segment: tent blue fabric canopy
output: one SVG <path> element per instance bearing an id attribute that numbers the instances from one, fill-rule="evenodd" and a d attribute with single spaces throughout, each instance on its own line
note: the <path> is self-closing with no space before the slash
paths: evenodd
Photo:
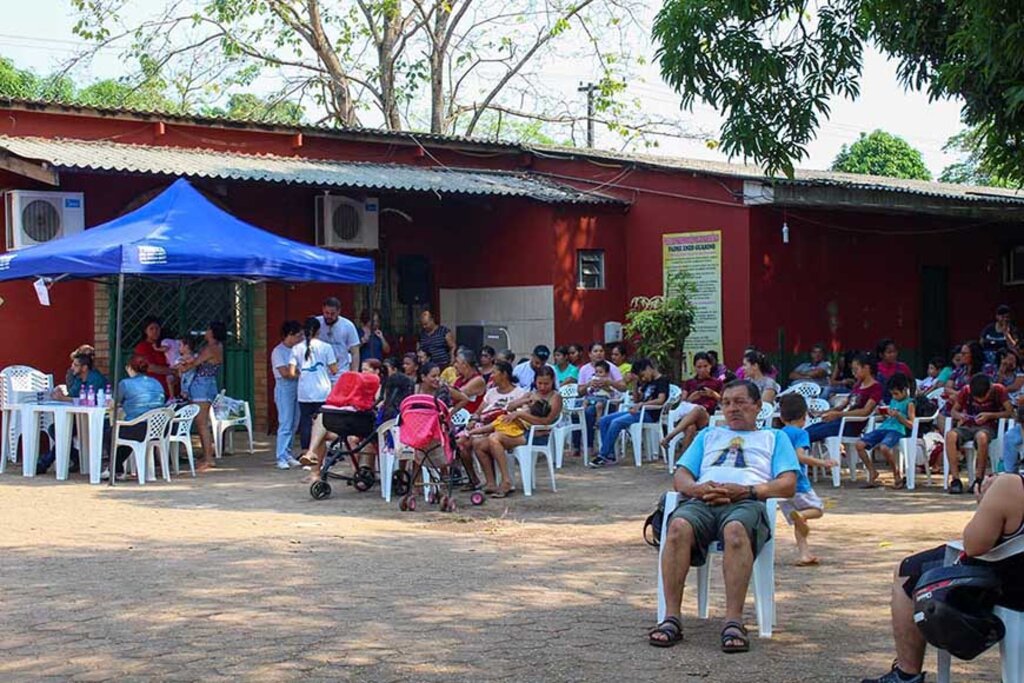
<path id="1" fill-rule="evenodd" d="M 112 275 L 213 277 L 235 277 L 300 282 L 372 283 L 375 278 L 373 260 L 336 253 L 282 237 L 245 223 L 211 203 L 186 180 L 180 179 L 147 204 L 123 216 L 74 236 L 0 255 L 0 281 L 33 277 L 86 277 Z"/>
<path id="2" fill-rule="evenodd" d="M 125 276 L 214 278 L 367 284 L 374 281 L 373 260 L 343 255 L 284 238 L 250 225 L 215 206 L 185 180 L 179 179 L 147 204 L 121 217 L 73 236 L 0 255 L 0 281 L 37 277 L 60 278 L 81 278 L 101 276 L 117 276 L 117 310 L 113 365 L 114 370 L 121 368 Z M 114 453 L 118 429 L 111 429 L 110 453 Z M 115 406 L 119 401 L 120 385 L 114 382 L 113 399 Z M 111 476 L 108 484 L 114 485 L 115 477 Z"/>

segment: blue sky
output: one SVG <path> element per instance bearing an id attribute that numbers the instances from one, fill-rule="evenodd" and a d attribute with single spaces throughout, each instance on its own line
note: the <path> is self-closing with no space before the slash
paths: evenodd
<path id="1" fill-rule="evenodd" d="M 926 163 L 936 176 L 953 159 L 940 150 L 946 139 L 959 130 L 959 103 L 947 101 L 930 103 L 924 93 L 905 93 L 896 81 L 895 66 L 874 50 L 867 52 L 861 96 L 857 101 L 834 101 L 831 120 L 824 124 L 810 149 L 811 157 L 800 165 L 809 168 L 826 168 L 842 145 L 855 139 L 860 132 L 882 128 L 905 138 L 923 153 Z M 72 33 L 73 20 L 69 0 L 3 0 L 5 18 L 0 26 L 0 53 L 15 60 L 18 65 L 46 73 L 81 47 L 81 43 Z M 661 82 L 653 65 L 645 75 L 645 81 L 631 86 L 650 108 L 663 116 L 678 112 L 677 99 L 670 89 Z M 545 86 L 557 91 L 571 91 L 578 83 L 593 78 L 583 69 L 575 71 L 571 64 L 545 70 Z M 117 50 L 109 50 L 100 55 L 82 76 L 85 80 L 118 76 L 122 72 Z M 722 156 L 697 142 L 668 140 L 657 153 L 725 160 Z M 680 114 L 691 119 L 696 126 L 704 130 L 717 131 L 720 119 L 711 108 L 699 106 L 694 112 Z M 162 0 L 134 0 L 133 6 L 144 8 L 163 5 Z"/>

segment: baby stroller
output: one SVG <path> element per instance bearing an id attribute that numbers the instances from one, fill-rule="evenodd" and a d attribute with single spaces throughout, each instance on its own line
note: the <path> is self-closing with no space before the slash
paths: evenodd
<path id="1" fill-rule="evenodd" d="M 451 417 L 449 408 L 435 397 L 424 394 L 415 394 L 402 401 L 399 416 L 400 436 L 402 444 L 416 451 L 413 469 L 409 476 L 411 482 L 415 482 L 418 475 L 422 477 L 425 499 L 429 504 L 437 503 L 443 512 L 453 512 L 457 508 L 453 493 L 456 475 L 453 467 L 454 453 L 451 435 Z M 410 490 L 400 498 L 400 509 L 404 511 L 414 511 L 416 507 L 416 494 Z M 483 502 L 483 495 L 475 491 L 470 501 L 477 506 Z"/>
<path id="2" fill-rule="evenodd" d="M 346 372 L 341 376 L 321 410 L 324 428 L 338 436 L 328 449 L 320 468 L 319 478 L 310 485 L 310 494 L 316 501 L 330 497 L 332 490 L 328 479 L 341 479 L 361 492 L 369 491 L 377 480 L 372 467 L 360 464 L 359 455 L 377 436 L 377 413 L 374 403 L 380 383 L 379 376 L 367 373 Z M 332 472 L 331 468 L 338 462 L 349 458 L 352 463 L 354 474 L 350 476 Z M 354 446 L 349 443 L 350 436 L 360 440 Z"/>

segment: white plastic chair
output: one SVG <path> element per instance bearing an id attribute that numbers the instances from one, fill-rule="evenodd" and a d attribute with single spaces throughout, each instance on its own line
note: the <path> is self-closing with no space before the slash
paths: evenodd
<path id="1" fill-rule="evenodd" d="M 562 469 L 565 446 L 574 433 L 580 433 L 582 451 L 585 457 L 588 451 L 588 442 L 583 401 L 578 397 L 578 384 L 572 383 L 560 387 L 559 392 L 562 398 L 562 416 L 552 429 L 550 437 L 553 443 L 556 469 Z"/>
<path id="2" fill-rule="evenodd" d="M 923 441 L 919 444 L 921 432 L 921 425 L 933 423 L 940 414 L 938 408 L 933 415 L 917 417 L 913 420 L 910 434 L 899 441 L 898 456 L 901 470 L 905 475 L 907 490 L 914 490 L 916 486 L 916 469 L 919 464 L 924 464 L 928 485 L 931 485 L 931 469 L 928 454 L 924 452 Z"/>
<path id="3" fill-rule="evenodd" d="M 178 474 L 180 470 L 179 459 L 179 450 L 183 445 L 187 455 L 191 476 L 195 477 L 194 457 L 191 434 L 193 422 L 200 410 L 199 405 L 191 404 L 183 407 L 175 413 L 171 426 L 169 438 L 169 458 L 173 463 L 174 475 Z M 165 472 L 168 464 L 162 461 Z"/>
<path id="4" fill-rule="evenodd" d="M 6 366 L 0 373 L 0 430 L 0 473 L 4 473 L 7 460 L 15 462 L 17 458 L 17 446 L 22 434 L 21 418 L 18 404 L 37 401 L 37 394 L 41 391 L 49 395 L 53 388 L 53 377 L 28 366 L 20 365 Z M 53 416 L 45 413 L 40 418 L 40 433 L 45 433 L 53 423 Z"/>
<path id="5" fill-rule="evenodd" d="M 763 547 L 755 559 L 751 578 L 754 588 L 754 596 L 760 638 L 771 638 L 773 628 L 776 622 L 774 573 L 775 538 L 775 519 L 779 499 L 772 498 L 766 501 L 767 517 L 771 534 L 770 539 Z M 666 494 L 664 515 L 660 537 L 662 541 L 659 549 L 657 587 L 658 606 L 657 621 L 661 623 L 665 619 L 666 609 L 661 562 L 671 514 L 680 502 L 679 492 L 671 491 Z M 712 556 L 724 553 L 720 542 L 716 541 L 709 547 L 707 560 L 703 566 L 694 568 L 697 574 L 698 594 L 698 618 L 709 619 L 709 597 Z"/>
<path id="6" fill-rule="evenodd" d="M 874 427 L 875 415 L 865 416 L 848 416 L 844 414 L 840 421 L 838 436 L 827 437 L 824 441 L 829 459 L 841 463 L 841 445 L 846 445 L 848 469 L 851 481 L 857 481 L 857 467 L 859 463 L 859 456 L 854 446 L 863 433 L 870 432 Z M 846 426 L 854 424 L 864 424 L 862 430 L 855 435 L 846 435 Z M 835 478 L 837 467 L 832 473 Z"/>
<path id="7" fill-rule="evenodd" d="M 999 644 L 1001 663 L 1001 678 L 1004 683 L 1024 681 L 1024 612 L 996 606 L 993 611 L 996 616 L 1001 619 L 1005 627 L 1005 636 Z M 996 562 L 1024 553 L 1024 537 L 1018 537 L 989 552 L 973 559 L 985 562 Z M 938 650 L 937 683 L 951 683 L 951 656 L 948 651 Z M 951 565 L 963 549 L 962 541 L 947 542 L 945 565 Z"/>
<path id="8" fill-rule="evenodd" d="M 821 386 L 817 383 L 805 381 L 800 381 L 795 383 L 779 394 L 779 396 L 793 393 L 797 393 L 801 395 L 806 399 L 816 399 L 820 394 L 821 390 Z"/>
<path id="9" fill-rule="evenodd" d="M 771 422 L 775 414 L 775 404 L 767 402 L 762 402 L 761 408 L 756 418 L 756 425 L 758 429 L 763 429 L 772 427 Z"/>
<path id="10" fill-rule="evenodd" d="M 510 454 L 509 470 L 514 487 L 515 478 L 514 471 L 511 465 L 516 464 L 519 468 L 524 496 L 531 496 L 533 491 L 535 479 L 535 471 L 538 455 L 544 455 L 547 462 L 553 492 L 557 492 L 555 477 L 555 461 L 553 451 L 551 432 L 551 427 L 546 426 L 532 425 L 528 433 L 527 443 L 521 446 L 517 446 Z M 548 439 L 544 444 L 537 443 L 537 437 L 546 435 Z"/>
<path id="11" fill-rule="evenodd" d="M 115 444 L 115 459 L 117 448 L 124 446 L 133 450 L 134 464 L 140 486 L 146 483 L 147 477 L 151 480 L 155 480 L 155 450 L 160 449 L 162 453 L 161 460 L 162 465 L 166 463 L 170 425 L 174 417 L 174 408 L 166 407 L 149 411 L 131 421 L 118 421 L 117 426 L 117 436 Z M 121 436 L 121 428 L 134 425 L 147 424 L 147 431 L 142 441 L 131 440 Z M 163 468 L 164 478 L 170 482 L 170 472 L 166 464 Z"/>
<path id="12" fill-rule="evenodd" d="M 1002 417 L 998 423 L 996 430 L 997 434 L 990 442 L 988 447 L 989 465 L 994 468 L 994 461 L 1002 458 L 1002 439 L 1011 420 Z M 953 419 L 950 417 L 945 420 L 943 435 L 943 488 L 948 489 L 951 472 L 949 467 L 948 452 L 945 439 L 948 434 L 953 428 Z M 973 481 L 975 477 L 976 454 L 977 448 L 973 440 L 963 443 L 960 450 L 965 453 L 967 461 L 967 471 L 969 475 L 969 481 Z"/>
<path id="13" fill-rule="evenodd" d="M 380 476 L 381 494 L 387 503 L 391 501 L 392 493 L 393 475 L 398 470 L 398 466 L 404 455 L 408 458 L 414 457 L 414 451 L 403 446 L 400 441 L 400 433 L 396 418 L 382 423 L 377 430 L 378 443 L 377 454 L 377 468 Z M 469 413 L 463 409 L 453 417 L 453 423 L 458 414 L 465 412 L 467 416 L 467 423 Z M 388 445 L 387 438 L 390 434 L 392 446 Z"/>
<path id="14" fill-rule="evenodd" d="M 666 427 L 669 423 L 671 411 L 679 404 L 682 394 L 682 390 L 678 385 L 670 384 L 669 392 L 665 402 L 661 407 L 650 408 L 642 407 L 639 414 L 639 421 L 629 426 L 628 430 L 620 433 L 620 440 L 616 445 L 616 450 L 620 457 L 625 457 L 625 447 L 627 439 L 632 448 L 635 466 L 640 468 L 645 451 L 652 460 L 660 456 L 664 457 L 659 443 L 666 433 Z M 649 410 L 660 410 L 659 419 L 652 421 L 645 420 L 646 415 Z M 646 444 L 652 446 L 647 450 L 643 449 Z"/>
<path id="15" fill-rule="evenodd" d="M 251 412 L 249 403 L 245 401 L 239 401 L 243 407 L 243 411 L 241 417 L 226 419 L 218 419 L 211 405 L 210 416 L 214 439 L 215 456 L 219 459 L 224 451 L 223 446 L 223 438 L 226 433 L 228 441 L 226 452 L 234 452 L 233 441 L 234 428 L 243 427 L 247 430 L 249 445 L 248 453 L 253 454 L 253 432 Z"/>

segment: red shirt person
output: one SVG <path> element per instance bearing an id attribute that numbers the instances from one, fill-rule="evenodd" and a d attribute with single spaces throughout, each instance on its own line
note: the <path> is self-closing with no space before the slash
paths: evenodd
<path id="1" fill-rule="evenodd" d="M 143 323 L 143 338 L 134 349 L 134 355 L 144 357 L 148 364 L 148 369 L 146 374 L 156 379 L 162 386 L 166 394 L 170 395 L 167 380 L 167 376 L 171 371 L 167 364 L 166 354 L 160 346 L 162 328 L 159 319 L 151 316 L 146 318 Z"/>

